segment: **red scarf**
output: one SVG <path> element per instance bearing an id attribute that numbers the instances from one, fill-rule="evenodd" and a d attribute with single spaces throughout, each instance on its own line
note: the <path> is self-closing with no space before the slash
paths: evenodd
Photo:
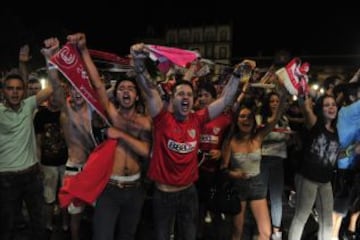
<path id="1" fill-rule="evenodd" d="M 68 80 L 72 85 L 97 112 L 104 120 L 108 123 L 105 112 L 98 99 L 99 99 L 96 91 L 92 87 L 89 81 L 89 78 L 85 68 L 84 63 L 79 53 L 79 52 L 73 44 L 66 43 L 63 48 L 50 59 L 50 63 L 56 65 L 59 70 Z"/>

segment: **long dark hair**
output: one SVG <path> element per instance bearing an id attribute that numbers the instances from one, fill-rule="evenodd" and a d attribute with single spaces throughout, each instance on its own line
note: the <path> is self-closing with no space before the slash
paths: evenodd
<path id="1" fill-rule="evenodd" d="M 261 110 L 262 124 L 267 124 L 267 122 L 268 118 L 272 116 L 272 111 L 270 105 L 270 100 L 272 96 L 277 96 L 279 99 L 280 101 L 280 95 L 276 92 L 269 92 L 265 97 L 263 101 L 263 106 L 262 104 Z M 278 122 L 279 126 L 282 127 L 285 125 L 284 121 L 286 121 L 282 115 Z"/>
<path id="2" fill-rule="evenodd" d="M 326 98 L 330 98 L 334 99 L 335 103 L 336 103 L 336 101 L 335 97 L 331 95 L 326 94 L 321 96 L 317 99 L 314 109 L 314 113 L 317 117 L 317 121 L 320 121 L 318 122 L 322 124 L 320 125 L 325 125 L 325 118 L 323 112 L 323 110 L 324 102 Z M 331 127 L 335 129 L 336 130 L 337 115 L 336 114 L 336 118 L 331 121 Z"/>
<path id="3" fill-rule="evenodd" d="M 253 126 L 251 130 L 251 138 L 255 136 L 257 130 L 256 113 L 256 107 L 253 101 L 246 101 L 238 107 L 235 112 L 233 116 L 233 120 L 231 125 L 227 133 L 226 134 L 226 139 L 229 140 L 234 137 L 239 138 L 237 139 L 241 138 L 241 134 L 242 134 L 239 127 L 237 123 L 240 112 L 244 109 L 249 109 L 251 112 L 251 117 L 253 122 L 254 122 Z"/>

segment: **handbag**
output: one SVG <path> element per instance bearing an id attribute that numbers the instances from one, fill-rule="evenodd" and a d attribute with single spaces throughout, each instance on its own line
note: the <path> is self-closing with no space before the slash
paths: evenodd
<path id="1" fill-rule="evenodd" d="M 230 179 L 222 177 L 223 178 L 219 178 L 218 177 L 219 181 L 215 181 L 215 184 L 210 188 L 210 192 L 208 204 L 208 209 L 215 213 L 222 213 L 226 214 L 235 215 L 241 212 L 241 201 L 238 195 L 238 192 Z"/>

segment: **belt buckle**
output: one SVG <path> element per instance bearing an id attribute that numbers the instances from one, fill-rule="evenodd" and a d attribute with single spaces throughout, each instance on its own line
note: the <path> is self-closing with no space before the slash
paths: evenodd
<path id="1" fill-rule="evenodd" d="M 116 184 L 116 186 L 122 189 L 123 188 L 125 188 L 125 186 L 123 182 L 121 182 L 117 181 Z"/>
<path id="2" fill-rule="evenodd" d="M 133 181 L 129 182 L 119 182 L 118 184 L 119 188 L 131 188 L 139 186 L 139 182 L 137 181 Z"/>
<path id="3" fill-rule="evenodd" d="M 136 183 L 128 182 L 119 182 L 118 185 L 120 188 L 129 188 L 134 186 L 135 184 Z"/>

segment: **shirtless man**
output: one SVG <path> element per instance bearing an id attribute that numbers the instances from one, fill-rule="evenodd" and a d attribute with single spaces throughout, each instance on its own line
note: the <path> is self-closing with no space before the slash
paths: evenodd
<path id="1" fill-rule="evenodd" d="M 70 87 L 69 93 L 70 97 L 67 99 L 64 98 L 63 88 L 59 86 L 54 97 L 61 107 L 60 122 L 64 132 L 64 136 L 68 147 L 68 159 L 66 163 L 64 181 L 65 181 L 81 172 L 84 165 L 89 155 L 97 144 L 93 135 L 91 117 L 92 119 L 92 109 L 81 95 L 74 87 Z M 68 208 L 68 211 L 71 216 L 70 222 L 71 236 L 71 240 L 80 240 L 80 224 L 83 210 L 85 209 L 84 205 L 75 204 L 71 203 Z M 55 38 L 46 40 L 53 46 L 56 46 L 58 51 L 59 46 L 59 41 Z M 54 71 L 48 76 L 52 79 L 57 79 L 59 82 L 58 72 Z M 52 53 L 47 55 L 46 58 L 50 59 L 55 52 L 54 50 Z"/>
<path id="2" fill-rule="evenodd" d="M 134 239 L 138 223 L 141 216 L 141 212 L 144 200 L 144 192 L 141 185 L 141 164 L 140 159 L 149 157 L 150 147 L 151 125 L 150 118 L 137 112 L 136 105 L 139 100 L 140 93 L 134 79 L 129 78 L 118 81 L 115 87 L 114 95 L 115 99 L 115 104 L 110 101 L 106 92 L 105 85 L 101 80 L 98 72 L 90 56 L 86 43 L 85 35 L 81 33 L 68 36 L 68 40 L 72 43 L 76 44 L 81 53 L 84 62 L 91 81 L 97 92 L 100 98 L 100 101 L 112 123 L 115 128 L 108 128 L 107 133 L 108 137 L 119 139 L 117 145 L 112 173 L 109 182 L 104 190 L 98 198 L 96 204 L 94 218 L 94 240 L 108 240 L 115 239 L 115 231 L 117 234 L 116 239 Z"/>
<path id="3" fill-rule="evenodd" d="M 76 175 L 83 170 L 82 169 L 89 155 L 97 144 L 93 135 L 91 119 L 92 113 L 91 107 L 74 87 L 70 87 L 70 97 L 65 104 L 61 116 L 61 123 L 64 129 L 65 140 L 66 140 L 68 147 L 68 159 L 65 170 L 65 182 L 67 177 Z M 84 206 L 76 206 L 73 204 L 69 204 L 68 211 L 71 215 L 71 231 L 72 239 L 80 239 L 79 231 L 82 214 L 81 214 L 84 210 Z"/>

